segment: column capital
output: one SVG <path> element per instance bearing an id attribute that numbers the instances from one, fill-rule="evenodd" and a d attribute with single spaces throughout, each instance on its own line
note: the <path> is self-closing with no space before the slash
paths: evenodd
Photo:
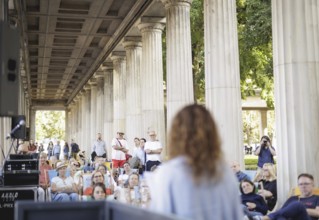
<path id="1" fill-rule="evenodd" d="M 165 7 L 167 9 L 173 6 L 189 6 L 191 5 L 193 0 L 161 0 Z"/>
<path id="2" fill-rule="evenodd" d="M 125 51 L 115 51 L 111 53 L 111 57 L 110 57 L 113 62 L 113 64 L 117 62 L 124 61 L 126 59 L 126 55 Z"/>
<path id="3" fill-rule="evenodd" d="M 142 41 L 141 43 L 142 38 L 140 37 L 126 36 L 128 37 L 124 37 L 123 45 L 126 51 L 128 49 L 133 49 L 137 47 L 142 47 Z"/>
<path id="4" fill-rule="evenodd" d="M 103 71 L 105 72 L 109 71 L 113 71 L 113 63 L 111 62 L 102 62 L 104 63 L 100 65 L 102 66 L 100 66 Z"/>
<path id="5" fill-rule="evenodd" d="M 91 89 L 90 85 L 86 84 L 83 88 L 86 92 L 90 91 Z"/>
<path id="6" fill-rule="evenodd" d="M 141 18 L 140 18 L 138 26 L 137 26 L 142 33 L 146 31 L 163 31 L 165 27 L 166 19 L 165 17 L 149 17 L 145 16 Z"/>
<path id="7" fill-rule="evenodd" d="M 92 88 L 93 88 L 97 86 L 97 80 L 95 78 L 91 78 L 88 82 L 88 83 L 91 87 Z"/>

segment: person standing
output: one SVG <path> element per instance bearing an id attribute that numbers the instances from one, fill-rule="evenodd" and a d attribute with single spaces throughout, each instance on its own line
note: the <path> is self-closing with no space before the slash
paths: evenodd
<path id="1" fill-rule="evenodd" d="M 124 163 L 126 162 L 126 158 L 125 154 L 129 151 L 128 148 L 128 144 L 126 140 L 124 138 L 124 132 L 120 131 L 117 132 L 117 137 L 113 139 L 111 144 L 112 146 L 112 160 L 113 168 L 123 167 Z"/>
<path id="2" fill-rule="evenodd" d="M 94 161 L 94 159 L 96 156 L 100 157 L 107 158 L 106 144 L 105 143 L 102 139 L 102 137 L 101 133 L 98 133 L 97 135 L 97 139 L 93 144 L 91 158 L 92 156 L 92 161 Z"/>
<path id="3" fill-rule="evenodd" d="M 48 160 L 49 160 L 51 156 L 54 156 L 53 151 L 53 143 L 51 140 L 48 144 L 47 148 Z"/>
<path id="4" fill-rule="evenodd" d="M 70 157 L 74 158 L 75 160 L 76 158 L 76 154 L 80 151 L 79 146 L 77 143 L 75 143 L 74 139 L 71 139 L 71 145 L 70 143 L 71 149 L 71 153 Z"/>
<path id="5" fill-rule="evenodd" d="M 65 141 L 64 145 L 63 150 L 64 159 L 67 160 L 68 160 L 69 156 L 69 151 L 70 151 L 68 143 Z"/>
<path id="6" fill-rule="evenodd" d="M 258 156 L 258 164 L 257 162 L 258 169 L 262 169 L 262 168 L 265 163 L 269 163 L 274 164 L 274 160 L 273 156 L 277 155 L 276 154 L 275 149 L 272 145 L 269 137 L 267 136 L 262 136 L 260 144 L 261 145 L 257 147 L 255 151 L 255 155 Z"/>
<path id="7" fill-rule="evenodd" d="M 201 220 L 239 220 L 243 219 L 243 212 L 238 193 L 238 183 L 228 164 L 224 159 L 222 150 L 220 137 L 218 133 L 217 126 L 210 113 L 205 107 L 195 104 L 185 107 L 174 117 L 168 137 L 168 153 L 171 160 L 165 163 L 158 168 L 150 179 L 148 179 L 151 193 L 151 210 L 167 214 L 174 214 L 181 218 Z"/>
<path id="8" fill-rule="evenodd" d="M 53 154 L 57 159 L 58 161 L 60 157 L 61 148 L 59 139 L 56 144 L 55 146 L 54 144 L 53 150 Z"/>
<path id="9" fill-rule="evenodd" d="M 160 156 L 162 151 L 162 146 L 160 142 L 156 139 L 156 135 L 155 131 L 149 131 L 150 141 L 147 141 L 144 148 L 146 155 L 146 171 L 151 171 L 151 168 L 155 166 L 155 167 L 161 164 L 161 160 Z"/>

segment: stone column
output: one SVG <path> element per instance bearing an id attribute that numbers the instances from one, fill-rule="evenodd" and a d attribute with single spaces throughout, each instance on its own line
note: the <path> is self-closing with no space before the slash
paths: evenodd
<path id="1" fill-rule="evenodd" d="M 65 111 L 65 138 L 64 140 L 70 144 L 69 140 L 71 139 L 69 139 L 70 135 L 70 126 L 71 110 L 68 108 L 66 108 Z"/>
<path id="2" fill-rule="evenodd" d="M 222 146 L 227 160 L 237 160 L 243 167 L 243 152 L 242 129 L 241 99 L 240 88 L 239 56 L 238 47 L 237 25 L 236 14 L 236 4 L 235 0 L 226 1 L 208 0 L 204 0 L 204 17 L 205 39 L 205 93 L 206 107 L 210 109 L 218 126 L 220 135 L 222 140 Z"/>
<path id="3" fill-rule="evenodd" d="M 124 132 L 126 131 L 126 124 L 125 120 L 126 110 L 126 100 L 125 102 L 126 96 L 126 65 L 125 52 L 113 52 L 111 56 L 111 58 L 113 62 L 113 95 L 114 109 L 113 134 L 120 130 Z"/>
<path id="4" fill-rule="evenodd" d="M 30 139 L 36 140 L 35 139 L 35 131 L 36 133 L 35 124 L 36 114 L 36 110 L 31 107 L 30 108 L 30 125 L 29 123 L 30 129 Z"/>
<path id="5" fill-rule="evenodd" d="M 86 130 L 87 126 L 89 126 L 86 122 L 86 111 L 85 113 L 86 106 L 87 104 L 85 99 L 86 93 L 87 92 L 83 89 L 82 89 L 79 94 L 79 108 L 81 109 L 77 109 L 80 111 L 80 118 L 78 119 L 80 122 L 79 128 L 80 128 L 79 132 L 80 134 L 78 138 L 80 139 L 78 140 L 74 140 L 79 144 L 80 142 L 82 146 L 83 146 L 86 140 L 88 135 L 87 136 Z"/>
<path id="6" fill-rule="evenodd" d="M 167 26 L 166 32 L 167 50 L 167 125 L 169 130 L 171 121 L 175 114 L 183 107 L 194 102 L 193 81 L 192 69 L 190 23 L 190 8 L 192 0 L 162 0 L 166 8 Z"/>
<path id="7" fill-rule="evenodd" d="M 300 173 L 306 172 L 314 175 L 316 186 L 319 179 L 319 171 L 318 167 L 319 155 L 319 144 L 318 140 L 319 132 L 319 58 L 318 54 L 319 48 L 319 2 L 307 0 L 303 1 L 293 1 L 277 0 L 272 2 L 273 30 L 273 50 L 275 90 L 275 103 L 277 142 L 277 164 L 278 168 L 277 177 L 277 182 L 278 200 L 280 205 L 287 198 L 289 190 L 297 185 L 297 177 Z"/>
<path id="8" fill-rule="evenodd" d="M 75 104 L 73 100 L 69 105 L 69 107 L 68 105 L 70 111 L 69 122 L 68 126 L 69 128 L 69 136 L 67 140 L 68 140 L 70 143 L 71 139 L 75 139 L 76 135 L 75 137 Z"/>
<path id="9" fill-rule="evenodd" d="M 84 142 L 82 143 L 83 147 L 90 149 L 91 144 L 91 86 L 88 84 L 87 83 L 84 87 L 85 93 L 85 106 L 83 110 L 85 115 L 86 123 L 85 121 L 86 127 L 82 130 L 84 130 L 86 135 L 85 136 Z"/>
<path id="10" fill-rule="evenodd" d="M 89 139 L 90 141 L 89 150 L 91 154 L 91 147 L 93 143 L 96 138 L 97 134 L 96 120 L 97 116 L 97 84 L 96 79 L 91 79 L 89 82 L 89 83 L 91 87 L 91 105 L 90 120 L 91 118 L 90 125 L 90 137 Z"/>
<path id="11" fill-rule="evenodd" d="M 95 76 L 97 83 L 97 100 L 96 124 L 96 129 L 97 133 L 101 133 L 103 135 L 104 131 L 103 127 L 104 125 L 104 111 L 106 111 L 106 109 L 104 107 L 104 74 L 101 68 L 95 75 Z M 102 136 L 103 140 L 105 138 Z"/>
<path id="12" fill-rule="evenodd" d="M 9 150 L 11 145 L 11 141 L 6 139 L 6 137 L 9 133 L 10 135 L 11 128 L 11 124 L 12 120 L 11 117 L 0 117 L 0 148 L 3 149 L 5 155 L 6 157 L 9 152 Z M 5 159 L 2 153 L 0 153 L 0 168 L 3 166 L 4 160 Z M 11 152 L 11 153 L 15 153 L 13 148 Z"/>
<path id="13" fill-rule="evenodd" d="M 142 48 L 141 37 L 126 37 L 123 44 L 126 51 L 126 107 L 126 132 L 125 137 L 131 147 L 134 146 L 134 137 L 142 137 L 142 122 L 141 99 L 141 81 L 140 74 L 141 70 Z"/>
<path id="14" fill-rule="evenodd" d="M 267 124 L 267 110 L 261 110 L 259 111 L 260 115 L 260 137 L 262 137 L 264 135 L 268 135 Z"/>
<path id="15" fill-rule="evenodd" d="M 112 138 L 114 137 L 113 124 L 113 107 L 114 109 L 113 102 L 113 70 L 112 63 L 104 63 L 102 69 L 103 67 L 104 75 L 104 107 L 105 111 L 104 112 L 104 138 L 107 146 L 108 158 L 110 161 L 111 159 L 111 154 L 112 150 L 111 145 Z"/>
<path id="16" fill-rule="evenodd" d="M 77 95 L 73 100 L 74 104 L 74 108 L 73 106 L 74 112 L 74 118 L 77 120 L 74 120 L 74 136 L 75 140 L 80 146 L 80 148 L 82 143 L 80 143 L 79 138 L 80 134 L 79 133 L 79 126 L 78 128 L 79 124 L 79 118 L 81 118 L 81 115 L 79 115 L 79 107 L 78 100 Z"/>
<path id="17" fill-rule="evenodd" d="M 165 26 L 164 25 L 165 20 L 163 18 L 149 17 L 143 17 L 140 24 L 138 26 L 142 34 L 142 58 L 141 85 L 142 109 L 143 133 L 143 137 L 148 138 L 148 131 L 155 130 L 157 134 L 157 138 L 161 141 L 162 145 L 166 147 L 166 140 L 164 108 L 164 88 L 163 71 L 162 48 L 162 33 Z M 166 155 L 166 149 L 165 147 L 162 155 Z"/>

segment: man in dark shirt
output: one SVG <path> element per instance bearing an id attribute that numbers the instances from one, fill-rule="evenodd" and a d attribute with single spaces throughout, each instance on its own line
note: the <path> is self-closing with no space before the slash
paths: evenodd
<path id="1" fill-rule="evenodd" d="M 281 209 L 266 216 L 260 217 L 254 219 L 269 220 L 318 220 L 319 216 L 319 196 L 313 194 L 314 183 L 314 179 L 312 175 L 307 173 L 303 173 L 298 176 L 298 184 L 301 194 L 300 196 L 293 196 L 288 199 L 285 203 Z"/>
<path id="2" fill-rule="evenodd" d="M 76 160 L 76 154 L 80 151 L 79 147 L 77 143 L 75 143 L 74 139 L 71 139 L 71 145 L 70 143 L 71 149 L 71 157 L 75 158 Z"/>
<path id="3" fill-rule="evenodd" d="M 273 156 L 277 155 L 276 154 L 275 149 L 271 144 L 270 138 L 267 136 L 263 136 L 261 139 L 261 141 L 260 146 L 257 147 L 255 151 L 255 155 L 258 156 L 258 163 L 257 165 L 259 169 L 263 169 L 262 168 L 265 163 L 270 163 L 274 164 L 274 161 Z"/>

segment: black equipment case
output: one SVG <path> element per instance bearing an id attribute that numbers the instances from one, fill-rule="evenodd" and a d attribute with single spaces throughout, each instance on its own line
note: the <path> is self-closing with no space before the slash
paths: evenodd
<path id="1" fill-rule="evenodd" d="M 39 163 L 38 159 L 20 159 L 16 160 L 9 160 L 5 161 L 3 173 L 4 181 L 4 186 L 35 186 L 39 185 Z"/>

